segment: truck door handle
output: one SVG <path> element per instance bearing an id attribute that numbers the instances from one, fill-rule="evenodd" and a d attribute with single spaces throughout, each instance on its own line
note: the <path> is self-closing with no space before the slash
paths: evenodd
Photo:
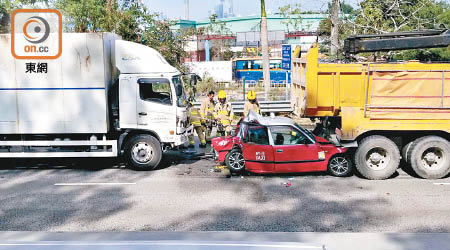
<path id="1" fill-rule="evenodd" d="M 148 114 L 145 112 L 140 112 L 139 115 L 142 116 L 146 116 Z"/>
<path id="2" fill-rule="evenodd" d="M 281 149 L 277 149 L 276 152 L 278 153 L 282 153 L 284 151 Z"/>

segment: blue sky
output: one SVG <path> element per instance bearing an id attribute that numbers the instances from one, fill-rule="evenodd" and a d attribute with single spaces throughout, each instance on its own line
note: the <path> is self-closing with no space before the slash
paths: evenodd
<path id="1" fill-rule="evenodd" d="M 177 19 L 184 16 L 184 0 L 144 0 L 145 5 L 153 12 L 159 12 L 172 19 Z M 326 10 L 329 0 L 313 0 L 315 1 L 307 0 L 266 0 L 266 10 L 273 13 L 277 11 L 279 7 L 291 3 L 300 3 L 303 10 Z M 208 19 L 208 11 L 214 12 L 214 6 L 221 2 L 218 0 L 190 0 L 190 20 Z M 247 16 L 245 15 L 257 14 L 260 10 L 260 0 L 233 0 L 234 9 L 235 15 Z M 356 0 L 352 0 L 349 2 L 356 2 Z"/>

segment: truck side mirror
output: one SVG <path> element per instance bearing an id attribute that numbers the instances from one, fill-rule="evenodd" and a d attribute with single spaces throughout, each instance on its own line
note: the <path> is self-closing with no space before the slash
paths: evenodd
<path id="1" fill-rule="evenodd" d="M 195 86 L 197 83 L 197 75 L 195 74 L 191 74 L 190 80 L 190 84 L 191 86 Z"/>
<path id="2" fill-rule="evenodd" d="M 177 85 L 175 91 L 176 89 L 176 94 L 177 96 L 181 96 L 183 91 L 182 86 L 181 85 Z"/>

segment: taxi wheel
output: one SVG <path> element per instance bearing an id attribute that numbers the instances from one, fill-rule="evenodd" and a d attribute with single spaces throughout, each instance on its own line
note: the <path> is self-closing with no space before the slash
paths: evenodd
<path id="1" fill-rule="evenodd" d="M 328 162 L 328 172 L 332 175 L 338 177 L 343 177 L 348 176 L 352 173 L 353 167 L 351 160 L 346 157 L 347 156 L 339 155 L 334 155 Z"/>
<path id="2" fill-rule="evenodd" d="M 245 161 L 243 155 L 243 154 L 240 149 L 233 149 L 226 155 L 225 162 L 226 166 L 230 169 L 230 172 L 235 173 L 239 173 L 244 171 L 245 169 Z"/>

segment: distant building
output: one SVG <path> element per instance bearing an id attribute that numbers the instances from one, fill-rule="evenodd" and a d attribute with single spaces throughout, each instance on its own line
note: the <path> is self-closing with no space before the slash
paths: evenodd
<path id="1" fill-rule="evenodd" d="M 217 16 L 217 18 L 221 18 L 220 19 L 225 17 L 224 14 L 224 0 L 220 0 L 220 3 L 219 4 L 215 6 L 215 13 Z"/>
<path id="2" fill-rule="evenodd" d="M 224 23 L 229 31 L 229 34 L 205 34 L 201 36 L 194 37 L 188 43 L 186 50 L 190 56 L 186 61 L 202 61 L 206 59 L 206 54 L 205 47 L 213 49 L 216 46 L 220 46 L 226 39 L 233 52 L 241 52 L 258 53 L 258 49 L 261 45 L 260 38 L 260 16 L 247 16 L 245 17 L 238 17 L 218 18 L 217 21 Z M 302 14 L 300 18 L 291 16 L 291 20 L 297 20 L 297 25 L 288 24 L 288 19 L 280 15 L 268 15 L 269 42 L 271 55 L 275 57 L 281 56 L 281 44 L 292 44 L 301 46 L 303 51 L 306 51 L 317 38 L 316 34 L 320 21 L 329 16 L 326 14 Z M 196 21 L 186 20 L 180 20 L 171 28 L 175 30 L 190 28 L 198 29 L 206 28 L 211 24 L 209 19 Z M 220 60 L 222 59 L 212 56 L 211 60 Z M 204 43 L 208 43 L 207 47 Z"/>

